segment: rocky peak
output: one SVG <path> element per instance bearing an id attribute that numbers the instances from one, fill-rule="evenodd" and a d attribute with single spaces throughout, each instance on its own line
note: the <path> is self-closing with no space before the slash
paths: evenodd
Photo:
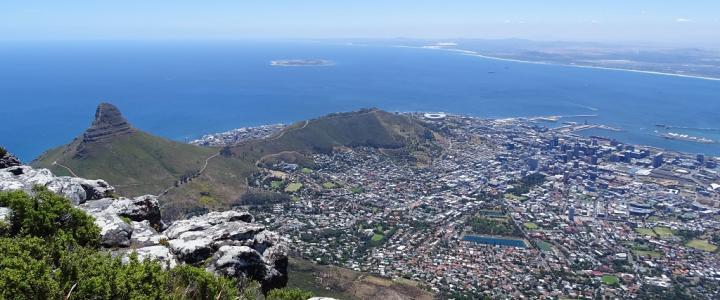
<path id="1" fill-rule="evenodd" d="M 83 142 L 86 143 L 101 141 L 117 136 L 127 135 L 135 131 L 132 127 L 122 115 L 119 109 L 115 106 L 109 103 L 102 103 L 96 108 L 95 119 L 89 129 L 87 129 L 83 135 Z"/>
<path id="2" fill-rule="evenodd" d="M 12 167 L 21 165 L 21 162 L 14 156 L 4 149 L 4 148 L 0 147 L 0 169 Z"/>

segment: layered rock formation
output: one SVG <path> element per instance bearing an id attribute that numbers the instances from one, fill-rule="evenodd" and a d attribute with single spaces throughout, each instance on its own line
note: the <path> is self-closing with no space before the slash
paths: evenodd
<path id="1" fill-rule="evenodd" d="M 83 135 L 83 142 L 87 143 L 100 141 L 112 138 L 112 137 L 130 134 L 135 130 L 132 127 L 122 115 L 117 107 L 108 103 L 102 103 L 97 106 L 94 120 L 90 128 L 87 129 Z"/>
<path id="2" fill-rule="evenodd" d="M 46 169 L 34 169 L 28 166 L 15 166 L 8 168 L 0 169 L 0 191 L 23 190 L 31 193 L 34 185 L 42 185 L 55 192 L 70 198 L 72 202 L 95 218 L 95 223 L 101 228 L 101 244 L 126 262 L 131 253 L 135 252 L 139 259 L 157 259 L 170 268 L 182 263 L 205 266 L 207 270 L 220 274 L 259 281 L 265 291 L 284 286 L 287 281 L 288 248 L 287 241 L 274 232 L 267 231 L 264 225 L 253 223 L 253 216 L 246 212 L 236 211 L 214 212 L 184 220 L 178 221 L 167 227 L 162 221 L 157 196 L 148 195 L 132 198 L 111 198 L 115 190 L 102 180 L 92 180 L 70 177 L 56 177 Z M 6 218 L 12 213 L 9 209 L 0 207 L 0 220 Z"/>
<path id="3" fill-rule="evenodd" d="M 90 152 L 88 148 L 95 143 L 101 143 L 105 141 L 109 141 L 116 137 L 120 137 L 130 135 L 136 131 L 127 121 L 122 115 L 119 109 L 114 105 L 107 103 L 102 103 L 97 106 L 94 120 L 90 128 L 85 131 L 75 149 L 74 158 L 85 158 Z"/>

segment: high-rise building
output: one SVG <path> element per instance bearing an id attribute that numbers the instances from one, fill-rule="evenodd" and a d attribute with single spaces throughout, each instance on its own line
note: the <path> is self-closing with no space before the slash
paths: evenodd
<path id="1" fill-rule="evenodd" d="M 714 161 L 710 159 L 709 159 L 707 160 L 706 161 L 705 166 L 708 168 L 713 169 L 717 167 L 717 163 Z"/>
<path id="2" fill-rule="evenodd" d="M 554 148 L 558 146 L 559 144 L 559 138 L 555 136 L 551 139 L 550 144 L 550 148 Z"/>
<path id="3" fill-rule="evenodd" d="M 528 165 L 528 169 L 531 171 L 534 171 L 538 169 L 539 162 L 538 159 L 530 157 L 526 161 Z"/>
<path id="4" fill-rule="evenodd" d="M 570 222 L 574 222 L 575 218 L 575 210 L 574 206 L 570 206 L 568 210 L 568 218 Z"/>
<path id="5" fill-rule="evenodd" d="M 658 168 L 662 166 L 663 162 L 663 154 L 662 152 L 657 154 L 653 157 L 653 162 L 652 164 L 653 168 Z"/>

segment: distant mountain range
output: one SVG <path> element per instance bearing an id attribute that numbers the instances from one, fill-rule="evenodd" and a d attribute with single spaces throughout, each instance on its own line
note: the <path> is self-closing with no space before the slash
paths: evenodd
<path id="1" fill-rule="evenodd" d="M 248 187 L 247 178 L 262 168 L 284 162 L 312 167 L 312 160 L 309 155 L 313 153 L 328 153 L 337 147 L 350 147 L 363 146 L 387 149 L 389 154 L 412 159 L 417 151 L 407 151 L 407 145 L 419 145 L 433 138 L 433 133 L 419 121 L 405 115 L 390 113 L 375 109 L 366 109 L 354 112 L 333 114 L 315 119 L 299 122 L 266 139 L 254 140 L 223 148 L 203 147 L 171 141 L 145 132 L 130 125 L 114 104 L 102 103 L 97 107 L 95 119 L 87 130 L 68 144 L 48 151 L 31 163 L 35 167 L 50 169 L 54 174 L 105 179 L 123 195 L 136 196 L 147 194 L 160 195 L 164 218 L 175 219 L 216 209 L 225 209 L 239 204 L 243 197 L 252 197 L 253 191 Z"/>
<path id="2" fill-rule="evenodd" d="M 496 40 L 482 39 L 450 39 L 436 40 L 414 39 L 396 39 L 392 40 L 364 40 L 359 42 L 364 44 L 406 46 L 461 51 L 494 58 L 538 63 L 606 68 L 660 73 L 676 75 L 720 79 L 720 44 L 710 43 L 704 47 L 679 47 L 666 44 L 618 44 L 589 42 L 547 41 L 535 41 L 520 39 L 500 39 Z"/>

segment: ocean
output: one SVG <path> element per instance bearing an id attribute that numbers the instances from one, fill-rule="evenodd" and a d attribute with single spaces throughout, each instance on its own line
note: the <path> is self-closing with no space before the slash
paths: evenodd
<path id="1" fill-rule="evenodd" d="M 146 131 L 179 141 L 185 141 L 206 134 L 246 126 L 297 121 L 333 112 L 375 107 L 391 111 L 436 111 L 492 118 L 562 115 L 598 115 L 593 117 L 560 120 L 610 125 L 623 131 L 592 130 L 583 134 L 612 137 L 624 142 L 687 152 L 720 155 L 720 144 L 706 144 L 661 138 L 658 133 L 674 132 L 720 140 L 720 81 L 618 71 L 502 61 L 439 50 L 346 44 L 338 42 L 282 41 L 243 41 L 85 42 L 58 41 L 54 42 L 0 42 L 0 143 L 27 163 L 49 148 L 67 143 L 91 124 L 96 105 L 103 101 L 117 105 L 132 124 Z M 322 59 L 334 61 L 332 66 L 302 67 L 271 66 L 270 61 L 280 59 Z M 658 124 L 680 127 L 663 131 Z"/>

